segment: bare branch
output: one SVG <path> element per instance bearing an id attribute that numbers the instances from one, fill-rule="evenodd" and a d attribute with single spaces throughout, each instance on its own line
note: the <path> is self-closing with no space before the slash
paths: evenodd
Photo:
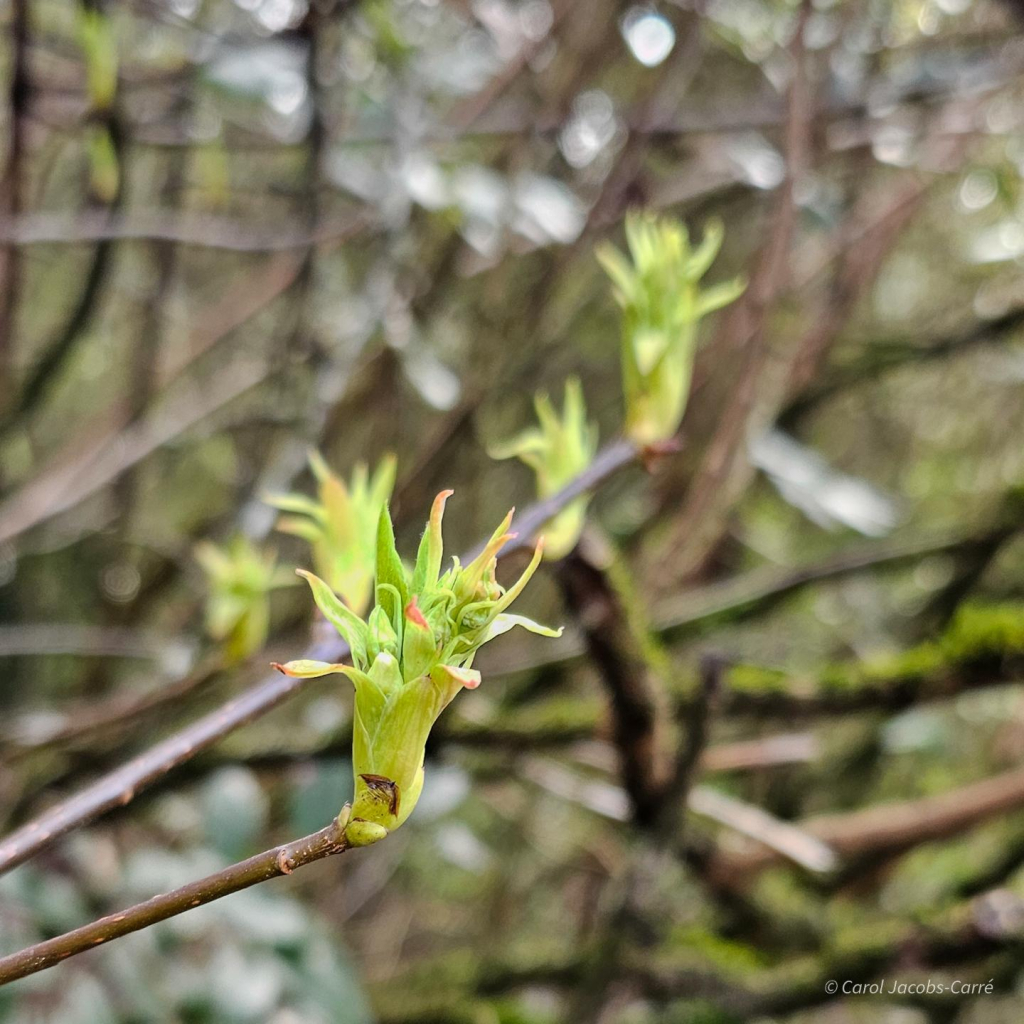
<path id="1" fill-rule="evenodd" d="M 671 721 L 669 705 L 648 643 L 609 577 L 610 558 L 601 539 L 586 529 L 575 549 L 558 566 L 558 576 L 566 602 L 584 635 L 589 656 L 605 687 L 610 708 L 613 740 L 619 754 L 621 779 L 632 805 L 635 822 L 643 828 L 652 827 L 658 818 L 671 772 Z"/>
<path id="2" fill-rule="evenodd" d="M 108 241 L 158 241 L 244 253 L 278 252 L 304 249 L 319 243 L 333 242 L 351 235 L 355 225 L 363 222 L 363 216 L 335 220 L 318 225 L 311 230 L 297 231 L 290 227 L 254 225 L 217 217 L 204 217 L 200 220 L 191 220 L 177 213 L 152 210 L 112 216 L 102 213 L 85 213 L 75 216 L 63 214 L 28 214 L 0 221 L 0 242 L 10 246 L 98 243 Z"/>
<path id="3" fill-rule="evenodd" d="M 286 874 L 321 859 L 345 852 L 349 848 L 337 820 L 319 831 L 289 843 L 273 848 L 192 883 L 23 950 L 0 959 L 0 986 L 53 966 L 72 956 L 254 885 Z"/>
<path id="4" fill-rule="evenodd" d="M 1017 810 L 1024 805 L 1024 769 L 1016 769 L 940 794 L 917 800 L 888 803 L 843 814 L 820 815 L 796 824 L 801 832 L 829 845 L 845 860 L 872 855 L 900 853 L 927 842 L 962 834 L 967 829 L 992 818 Z M 758 845 L 742 851 L 719 854 L 714 871 L 733 878 L 747 878 L 778 860 L 781 850 Z"/>

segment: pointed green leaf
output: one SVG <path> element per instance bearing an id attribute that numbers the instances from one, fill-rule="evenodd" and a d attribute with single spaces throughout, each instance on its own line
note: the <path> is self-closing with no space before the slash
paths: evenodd
<path id="1" fill-rule="evenodd" d="M 406 682 L 428 672 L 436 662 L 438 655 L 438 649 L 434 634 L 416 603 L 414 596 L 404 610 L 405 621 L 402 652 L 403 674 Z"/>
<path id="2" fill-rule="evenodd" d="M 719 309 L 732 303 L 743 294 L 746 288 L 746 281 L 741 276 L 732 280 L 715 285 L 700 294 L 697 301 L 695 313 L 697 320 Z"/>
<path id="3" fill-rule="evenodd" d="M 547 637 L 558 638 L 563 634 L 563 626 L 555 629 L 540 624 L 525 616 L 514 614 L 500 613 L 488 627 L 484 642 L 488 641 L 507 632 L 518 625 L 533 633 Z"/>
<path id="4" fill-rule="evenodd" d="M 295 678 L 315 678 L 330 674 L 337 674 L 346 673 L 350 670 L 350 666 L 307 659 L 299 659 L 282 664 L 274 662 L 271 663 L 272 667 L 283 674 Z"/>
<path id="5" fill-rule="evenodd" d="M 366 664 L 366 627 L 363 621 L 342 602 L 325 582 L 315 575 L 304 570 L 297 570 L 297 574 L 305 579 L 311 588 L 315 602 L 325 617 L 346 641 L 350 648 L 353 660 L 357 666 Z"/>
<path id="6" fill-rule="evenodd" d="M 646 376 L 653 371 L 668 351 L 672 339 L 666 330 L 662 328 L 639 329 L 634 336 L 633 346 L 637 368 L 641 375 Z"/>
<path id="7" fill-rule="evenodd" d="M 326 515 L 320 503 L 308 496 L 300 494 L 270 494 L 263 498 L 264 503 L 285 512 L 295 513 L 309 516 L 321 524 L 326 521 Z"/>
<path id="8" fill-rule="evenodd" d="M 280 518 L 275 527 L 280 532 L 299 537 L 312 544 L 319 542 L 323 536 L 323 530 L 313 522 L 293 516 L 288 516 Z"/>
<path id="9" fill-rule="evenodd" d="M 398 632 L 401 628 L 401 618 L 404 607 L 408 600 L 408 586 L 405 570 L 397 552 L 393 527 L 388 506 L 384 504 L 378 520 L 376 558 L 376 582 L 378 603 L 383 607 Z"/>
<path id="10" fill-rule="evenodd" d="M 443 553 L 442 525 L 444 510 L 447 500 L 454 492 L 449 489 L 440 492 L 433 501 L 428 524 L 420 543 L 414 575 L 413 593 L 421 594 L 435 586 L 438 580 Z"/>
<path id="11" fill-rule="evenodd" d="M 544 548 L 544 538 L 540 537 L 536 543 L 534 552 L 530 562 L 518 580 L 505 593 L 495 605 L 497 611 L 501 612 L 511 604 L 520 594 L 534 574 L 542 559 Z"/>
<path id="12" fill-rule="evenodd" d="M 720 251 L 724 237 L 724 227 L 722 221 L 717 217 L 709 220 L 705 225 L 703 238 L 699 246 L 693 252 L 687 264 L 685 275 L 687 280 L 692 282 L 700 279 L 710 267 Z"/>

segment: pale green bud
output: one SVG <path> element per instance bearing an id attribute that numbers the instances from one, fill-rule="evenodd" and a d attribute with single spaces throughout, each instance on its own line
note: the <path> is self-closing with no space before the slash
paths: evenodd
<path id="1" fill-rule="evenodd" d="M 207 634 L 221 645 L 228 660 L 234 662 L 244 660 L 262 648 L 266 641 L 270 620 L 270 594 L 273 590 L 294 584 L 294 577 L 277 569 L 274 551 L 261 552 L 243 535 L 237 535 L 223 549 L 208 541 L 196 544 L 195 558 L 206 574 L 208 590 L 205 608 Z"/>
<path id="2" fill-rule="evenodd" d="M 592 462 L 597 450 L 598 439 L 596 426 L 587 422 L 582 388 L 578 379 L 570 378 L 566 383 L 562 415 L 557 413 L 547 394 L 537 393 L 534 403 L 539 425 L 523 432 L 510 442 L 490 449 L 491 456 L 498 459 L 517 457 L 535 472 L 538 497 L 543 499 L 554 495 L 583 472 Z M 545 558 L 561 559 L 573 549 L 581 533 L 589 497 L 584 496 L 570 503 L 549 522 L 545 529 Z"/>
<path id="3" fill-rule="evenodd" d="M 277 530 L 301 537 L 311 545 L 315 570 L 357 615 L 363 614 L 373 598 L 373 588 L 377 529 L 381 511 L 391 495 L 395 479 L 396 461 L 393 455 L 384 456 L 371 476 L 365 463 L 357 463 L 347 484 L 329 468 L 319 453 L 313 451 L 308 458 L 318 485 L 318 499 L 300 494 L 271 495 L 267 497 L 267 503 L 289 514 L 281 517 L 277 525 Z"/>
<path id="4" fill-rule="evenodd" d="M 641 214 L 626 217 L 626 234 L 632 262 L 612 246 L 601 246 L 596 255 L 615 285 L 614 296 L 623 310 L 622 363 L 627 435 L 642 446 L 670 438 L 679 427 L 688 401 L 700 319 L 709 313 L 734 301 L 744 291 L 745 283 L 739 278 L 702 290 L 699 283 L 720 250 L 724 233 L 720 221 L 708 223 L 702 242 L 694 248 L 684 225 L 677 221 Z"/>

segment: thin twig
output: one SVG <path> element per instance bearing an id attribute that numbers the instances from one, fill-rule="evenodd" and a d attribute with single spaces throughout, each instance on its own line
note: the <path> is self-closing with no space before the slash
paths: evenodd
<path id="1" fill-rule="evenodd" d="M 116 435 L 92 453 L 92 457 L 83 465 L 69 467 L 66 474 L 62 472 L 37 478 L 0 504 L 0 543 L 12 540 L 29 529 L 74 507 L 112 482 L 153 452 L 263 382 L 271 372 L 271 367 L 258 361 L 240 360 L 227 366 L 200 386 L 187 389 L 170 407 L 153 411 Z"/>
<path id="2" fill-rule="evenodd" d="M 923 843 L 962 834 L 966 829 L 997 816 L 1013 812 L 1024 806 L 1024 769 L 1015 769 L 953 790 L 920 799 L 887 803 L 846 813 L 821 815 L 795 823 L 801 833 L 827 844 L 845 859 L 903 852 Z M 777 860 L 781 851 L 775 843 L 718 855 L 715 870 L 733 878 L 749 878 Z"/>
<path id="3" fill-rule="evenodd" d="M 785 858 L 811 871 L 826 872 L 833 870 L 838 864 L 836 854 L 824 841 L 807 830 L 776 818 L 763 809 L 738 800 L 710 787 L 698 786 L 689 795 L 689 809 L 695 813 L 711 819 L 759 842 L 760 848 L 771 852 L 772 858 Z"/>
<path id="4" fill-rule="evenodd" d="M 351 234 L 356 218 L 341 218 L 298 231 L 284 225 L 266 226 L 207 216 L 199 220 L 187 219 L 172 211 L 152 210 L 134 212 L 129 216 L 88 212 L 75 216 L 63 214 L 31 214 L 0 220 L 0 243 L 11 247 L 38 245 L 101 243 L 111 241 L 154 241 L 242 253 L 260 253 L 299 250 L 322 243 L 335 241 Z"/>
<path id="5" fill-rule="evenodd" d="M 26 111 L 30 94 L 28 58 L 29 42 L 29 0 L 14 0 L 11 6 L 10 42 L 11 46 L 7 152 L 0 189 L 0 208 L 5 216 L 19 216 L 23 203 L 23 163 L 26 146 Z M 0 246 L 0 378 L 9 380 L 14 361 L 14 331 L 16 310 L 21 280 L 20 254 L 15 245 Z"/>
<path id="6" fill-rule="evenodd" d="M 726 622 L 735 623 L 771 610 L 777 603 L 809 586 L 840 579 L 869 570 L 972 549 L 1004 534 L 1007 526 L 998 518 L 971 532 L 935 535 L 909 541 L 888 542 L 878 541 L 853 546 L 823 561 L 787 568 L 767 565 L 660 601 L 651 614 L 653 632 L 667 639 L 676 640 Z M 500 657 L 493 655 L 483 659 L 491 677 L 567 665 L 585 655 L 585 643 L 579 635 L 567 630 L 556 652 L 537 650 Z"/>
<path id="7" fill-rule="evenodd" d="M 72 956 L 251 886 L 285 874 L 321 859 L 345 852 L 349 848 L 337 820 L 319 831 L 256 855 L 199 880 L 54 938 L 42 942 L 0 959 L 0 986 L 53 966 Z"/>
<path id="8" fill-rule="evenodd" d="M 790 50 L 793 62 L 793 75 L 788 92 L 785 137 L 786 176 L 779 189 L 767 239 L 759 251 L 746 293 L 725 313 L 711 348 L 718 363 L 727 353 L 736 369 L 731 392 L 725 397 L 722 412 L 694 476 L 687 484 L 682 508 L 671 529 L 665 548 L 682 556 L 664 565 L 662 573 L 666 585 L 676 585 L 695 568 L 702 545 L 702 536 L 715 512 L 732 502 L 734 469 L 739 459 L 752 415 L 755 411 L 768 354 L 768 319 L 791 275 L 790 251 L 797 227 L 797 189 L 810 165 L 814 107 L 803 36 L 809 9 L 806 4 L 801 6 Z"/>

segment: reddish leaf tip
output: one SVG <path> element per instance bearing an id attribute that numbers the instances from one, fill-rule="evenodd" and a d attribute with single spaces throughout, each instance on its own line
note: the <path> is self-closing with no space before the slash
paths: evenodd
<path id="1" fill-rule="evenodd" d="M 405 618 L 422 628 L 428 628 L 428 624 L 417 604 L 415 595 L 405 607 Z"/>

